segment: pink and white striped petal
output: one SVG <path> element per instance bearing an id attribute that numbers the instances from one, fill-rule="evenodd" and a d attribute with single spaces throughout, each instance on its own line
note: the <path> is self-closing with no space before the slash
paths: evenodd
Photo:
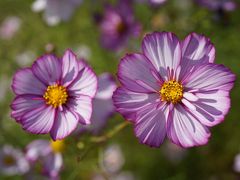
<path id="1" fill-rule="evenodd" d="M 36 60 L 32 66 L 32 70 L 35 76 L 46 85 L 51 85 L 55 84 L 60 81 L 62 73 L 62 67 L 61 62 L 58 58 L 53 55 L 44 55 Z"/>
<path id="2" fill-rule="evenodd" d="M 135 123 L 134 124 L 134 130 L 135 134 L 138 138 L 141 143 L 146 144 L 152 147 L 159 147 L 163 142 L 165 138 L 167 129 L 166 128 L 167 119 L 169 111 L 169 106 L 168 106 L 164 103 L 162 104 L 157 103 L 150 105 L 140 110 L 137 114 L 137 119 Z"/>
<path id="3" fill-rule="evenodd" d="M 67 136 L 71 134 L 76 128 L 78 123 L 78 119 L 77 115 L 73 112 L 72 112 L 68 109 L 64 107 L 62 111 L 59 111 L 57 112 L 53 127 L 52 128 L 50 132 L 50 134 L 52 138 L 55 142 L 57 140 L 61 140 L 63 139 Z"/>
<path id="4" fill-rule="evenodd" d="M 119 80 L 123 86 L 124 86 L 129 90 L 133 91 L 134 92 L 145 93 L 149 93 L 158 92 L 160 89 L 160 87 L 163 82 L 160 77 L 154 66 L 152 64 L 144 55 L 140 54 L 127 54 L 121 61 L 119 65 L 118 72 L 118 76 Z"/>
<path id="5" fill-rule="evenodd" d="M 221 90 L 228 91 L 232 89 L 235 79 L 235 75 L 227 68 L 222 65 L 210 64 L 205 64 L 207 65 L 202 65 L 197 68 L 194 72 L 189 72 L 182 81 L 183 84 L 186 89 L 189 89 L 189 92 L 194 91 L 205 92 L 203 91 Z"/>
<path id="6" fill-rule="evenodd" d="M 79 72 L 77 58 L 75 54 L 70 50 L 66 50 L 61 60 L 62 62 L 62 77 L 61 82 L 62 80 L 62 85 L 66 87 L 76 78 Z"/>
<path id="7" fill-rule="evenodd" d="M 215 91 L 202 92 L 196 93 L 196 95 L 199 99 L 198 101 L 192 102 L 191 102 L 196 108 L 196 109 L 191 111 L 194 116 L 203 124 L 211 127 L 216 125 L 222 122 L 223 121 L 225 116 L 228 112 L 230 108 L 230 103 L 229 92 L 218 90 L 213 90 Z"/>
<path id="8" fill-rule="evenodd" d="M 183 58 L 181 62 L 181 65 L 185 66 L 185 63 L 189 63 L 186 61 L 190 61 L 194 63 L 191 65 L 197 65 L 203 63 L 214 63 L 215 57 L 215 48 L 210 39 L 205 37 L 205 36 L 194 33 L 190 33 L 181 43 L 182 51 L 182 56 Z"/>
<path id="9" fill-rule="evenodd" d="M 35 76 L 30 68 L 25 68 L 21 70 L 20 70 L 14 75 L 12 84 L 12 88 L 15 94 L 19 95 L 28 94 L 32 95 L 41 96 L 43 95 L 46 89 L 46 86 Z"/>
<path id="10" fill-rule="evenodd" d="M 70 95 L 75 96 L 85 95 L 91 97 L 91 98 L 94 97 L 97 91 L 97 78 L 95 74 L 92 70 L 86 63 L 82 61 L 78 61 L 78 65 L 79 71 L 78 75 L 72 83 L 70 84 L 68 88 Z"/>
<path id="11" fill-rule="evenodd" d="M 181 42 L 182 54 L 181 66 L 181 70 L 180 79 L 187 73 L 192 70 L 192 68 L 202 64 L 213 63 L 214 63 L 215 57 L 215 48 L 210 39 L 205 37 L 205 36 L 194 33 L 191 33 Z"/>
<path id="12" fill-rule="evenodd" d="M 71 98 L 70 98 L 67 107 L 68 105 L 68 108 L 76 114 L 77 114 L 79 122 L 84 125 L 91 124 L 91 120 L 92 110 L 92 99 L 91 97 L 82 95 L 77 97 Z"/>
<path id="13" fill-rule="evenodd" d="M 180 104 L 176 104 L 170 113 L 167 122 L 167 134 L 169 139 L 174 143 L 185 148 L 189 148 L 190 147 L 203 145 L 207 143 L 210 136 L 210 132 L 206 126 L 201 124 L 198 119 L 194 116 L 185 108 Z"/>
<path id="14" fill-rule="evenodd" d="M 20 95 L 15 98 L 11 105 L 12 110 L 11 116 L 17 120 L 15 121 L 21 121 L 21 117 L 28 112 L 30 112 L 35 109 L 42 107 L 44 107 L 46 103 L 43 98 L 35 97 L 37 96 L 25 95 Z"/>
<path id="15" fill-rule="evenodd" d="M 33 109 L 25 114 L 21 117 L 21 122 L 23 129 L 29 132 L 36 134 L 44 134 L 49 133 L 53 126 L 54 121 L 55 117 L 56 110 L 51 106 L 44 105 L 37 108 Z"/>
<path id="16" fill-rule="evenodd" d="M 151 105 L 151 103 L 153 103 L 160 102 L 160 98 L 159 94 L 155 93 L 148 94 L 146 93 L 136 93 L 120 87 L 121 88 L 117 88 L 113 95 L 113 101 L 117 111 L 123 115 L 127 120 L 131 121 L 135 121 L 136 119 L 136 114 L 139 110 L 143 109 L 147 106 Z"/>
<path id="17" fill-rule="evenodd" d="M 180 42 L 176 35 L 172 33 L 168 32 L 160 32 L 162 33 L 154 32 L 156 33 L 148 34 L 146 35 L 143 40 L 142 47 L 143 54 L 150 60 L 160 74 L 163 79 L 166 80 L 168 79 L 167 72 L 168 67 L 171 70 L 176 70 L 181 60 L 181 53 Z"/>

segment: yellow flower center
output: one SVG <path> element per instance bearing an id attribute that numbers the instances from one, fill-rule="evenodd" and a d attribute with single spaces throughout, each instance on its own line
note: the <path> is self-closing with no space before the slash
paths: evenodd
<path id="1" fill-rule="evenodd" d="M 58 85 L 50 85 L 52 86 L 48 86 L 46 91 L 44 95 L 43 96 L 45 100 L 48 105 L 52 105 L 55 109 L 56 108 L 62 105 L 63 103 L 64 105 L 67 101 L 68 96 L 66 88 L 62 86 Z"/>
<path id="2" fill-rule="evenodd" d="M 64 151 L 65 147 L 64 141 L 62 140 L 52 141 L 51 139 L 51 147 L 53 151 L 53 152 L 57 153 L 62 152 Z"/>
<path id="3" fill-rule="evenodd" d="M 16 162 L 14 158 L 10 155 L 6 155 L 3 159 L 3 161 L 4 165 L 9 166 L 14 165 Z"/>
<path id="4" fill-rule="evenodd" d="M 183 96 L 183 87 L 179 82 L 172 80 L 164 82 L 160 91 L 161 99 L 163 101 L 172 102 L 174 104 L 178 103 L 182 98 Z"/>

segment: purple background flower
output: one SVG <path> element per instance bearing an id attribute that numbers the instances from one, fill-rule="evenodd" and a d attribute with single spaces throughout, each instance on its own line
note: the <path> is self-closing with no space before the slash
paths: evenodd
<path id="1" fill-rule="evenodd" d="M 41 173 L 46 176 L 52 178 L 57 179 L 61 170 L 63 166 L 63 162 L 62 153 L 55 150 L 52 144 L 53 142 L 45 140 L 36 140 L 34 141 L 33 141 L 27 146 L 26 151 L 26 157 L 31 163 L 31 172 L 30 172 L 28 177 L 33 177 L 37 173 Z M 39 165 L 42 166 L 42 172 L 33 172 L 35 171 L 34 167 Z M 64 143 L 62 142 L 58 142 L 58 141 L 55 143 Z"/>
<path id="2" fill-rule="evenodd" d="M 25 173 L 29 170 L 29 164 L 27 160 L 25 158 L 23 153 L 18 149 L 16 149 L 9 145 L 4 145 L 0 150 L 0 174 L 11 175 L 21 175 Z"/>
<path id="3" fill-rule="evenodd" d="M 196 2 L 205 7 L 211 10 L 215 10 L 215 11 L 217 10 L 232 11 L 236 9 L 237 5 L 235 1 L 233 0 L 196 0 Z"/>
<path id="4" fill-rule="evenodd" d="M 125 44 L 126 46 L 128 42 L 130 37 L 133 36 L 137 37 L 140 33 L 141 29 L 140 23 L 136 22 L 133 12 L 132 5 L 131 1 L 125 0 L 118 1 L 118 4 L 114 7 L 108 4 L 105 8 L 103 17 L 100 23 L 101 40 L 102 46 L 108 49 L 117 50 L 121 49 Z"/>

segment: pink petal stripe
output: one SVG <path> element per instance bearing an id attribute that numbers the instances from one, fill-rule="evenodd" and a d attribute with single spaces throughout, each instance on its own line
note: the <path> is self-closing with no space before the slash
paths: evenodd
<path id="1" fill-rule="evenodd" d="M 61 71 L 62 67 L 61 62 L 58 58 L 53 55 L 44 55 L 36 60 L 32 66 L 32 70 L 35 76 L 45 84 L 48 85 L 56 84 L 56 83 L 60 82 L 62 72 Z"/>
<path id="2" fill-rule="evenodd" d="M 35 96 L 27 95 L 20 95 L 15 98 L 11 105 L 12 110 L 11 116 L 17 120 L 15 121 L 21 121 L 21 117 L 28 112 L 30 112 L 35 109 L 45 106 L 46 103 L 45 102 L 43 99 Z"/>
<path id="3" fill-rule="evenodd" d="M 181 59 L 181 53 L 180 42 L 176 35 L 172 33 L 165 32 L 161 32 L 161 33 L 156 32 L 151 34 L 147 34 L 144 38 L 142 45 L 143 54 L 150 60 L 160 74 L 163 79 L 166 80 L 168 79 L 167 74 L 167 69 L 173 70 L 175 71 L 180 63 Z"/>
<path id="4" fill-rule="evenodd" d="M 54 122 L 55 116 L 55 112 L 56 110 L 51 106 L 46 106 L 46 105 L 35 109 L 25 114 L 21 118 L 21 122 L 23 129 L 29 132 L 36 134 L 44 134 L 49 133 L 52 128 Z"/>
<path id="5" fill-rule="evenodd" d="M 193 64 L 195 65 L 198 63 L 213 63 L 215 59 L 215 48 L 210 39 L 205 37 L 205 36 L 194 33 L 190 33 L 181 43 L 183 60 L 182 59 L 181 63 L 186 63 L 182 61 L 192 60 L 190 61 L 197 61 Z"/>
<path id="6" fill-rule="evenodd" d="M 54 124 L 50 132 L 50 134 L 53 140 L 61 140 L 65 138 L 65 137 L 69 135 L 76 129 L 78 122 L 78 118 L 76 114 L 66 108 L 64 106 L 62 111 L 58 111 L 56 115 L 56 120 L 55 118 Z"/>
<path id="7" fill-rule="evenodd" d="M 69 99 L 67 107 L 76 114 L 77 114 L 79 122 L 84 125 L 92 123 L 91 122 L 92 108 L 92 98 L 88 96 L 86 96 L 82 95 L 77 97 L 71 98 Z"/>
<path id="8" fill-rule="evenodd" d="M 154 104 L 147 106 L 140 111 L 142 112 L 138 112 L 137 117 L 137 119 L 134 125 L 134 130 L 135 134 L 139 139 L 140 143 L 146 144 L 152 147 L 159 147 L 163 142 L 165 138 L 166 134 L 166 127 L 167 119 L 169 111 L 169 107 L 164 103 L 159 105 L 155 104 Z"/>
<path id="9" fill-rule="evenodd" d="M 158 73 L 154 67 L 151 63 L 144 55 L 140 54 L 128 54 L 123 58 L 121 60 L 118 70 L 118 76 L 119 80 L 124 87 L 132 91 L 137 92 L 147 93 L 158 92 L 160 89 L 161 83 L 163 82 L 160 77 Z"/>
<path id="10" fill-rule="evenodd" d="M 192 69 L 192 68 L 202 64 L 213 63 L 215 59 L 215 48 L 211 41 L 207 38 L 202 35 L 196 34 L 197 33 L 192 33 L 186 37 L 181 43 L 182 51 L 181 70 L 180 77 L 178 78 L 182 79 L 182 77 Z"/>
<path id="11" fill-rule="evenodd" d="M 90 97 L 94 97 L 97 91 L 97 78 L 95 74 L 91 68 L 85 64 L 86 63 L 82 61 L 78 61 L 79 68 L 79 72 L 77 77 L 75 79 L 69 86 L 68 88 L 70 95 L 74 96 L 85 95 Z"/>
<path id="12" fill-rule="evenodd" d="M 79 72 L 77 58 L 75 54 L 70 50 L 66 50 L 61 60 L 62 62 L 62 85 L 66 87 L 76 78 Z"/>
<path id="13" fill-rule="evenodd" d="M 15 94 L 19 95 L 28 94 L 39 96 L 42 96 L 44 93 L 46 89 L 46 86 L 35 77 L 30 68 L 27 68 L 19 70 L 15 75 L 14 75 L 12 84 L 12 88 Z"/>
<path id="14" fill-rule="evenodd" d="M 191 102 L 196 108 L 196 110 L 189 111 L 192 113 L 193 117 L 194 116 L 203 124 L 207 126 L 214 126 L 222 122 L 223 121 L 225 116 L 228 112 L 230 108 L 230 103 L 229 92 L 219 90 L 216 90 L 207 92 L 200 93 L 196 93 L 196 95 L 199 99 L 198 101 L 192 102 Z"/>
<path id="15" fill-rule="evenodd" d="M 167 134 L 169 139 L 174 143 L 180 146 L 187 148 L 195 146 L 203 145 L 207 143 L 210 136 L 210 133 L 207 127 L 203 125 L 190 113 L 181 105 L 177 104 L 170 113 L 169 116 L 167 123 Z"/>
<path id="16" fill-rule="evenodd" d="M 234 81 L 235 81 L 235 75 L 227 68 L 222 65 L 210 64 L 205 64 L 207 65 L 202 65 L 197 68 L 194 72 L 189 72 L 182 81 L 183 84 L 186 89 L 202 91 L 221 90 L 223 90 L 228 91 L 232 89 Z"/>
<path id="17" fill-rule="evenodd" d="M 159 94 L 155 93 L 150 94 L 144 93 L 136 93 L 123 88 L 117 88 L 113 95 L 113 101 L 117 111 L 123 115 L 124 117 L 125 118 L 130 121 L 135 121 L 136 119 L 136 114 L 140 109 L 144 109 L 147 106 L 151 105 L 151 103 L 160 102 L 160 98 Z"/>

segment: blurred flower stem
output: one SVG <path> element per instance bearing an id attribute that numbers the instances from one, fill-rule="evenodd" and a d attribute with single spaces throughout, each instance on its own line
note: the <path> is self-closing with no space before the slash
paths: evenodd
<path id="1" fill-rule="evenodd" d="M 125 121 L 117 125 L 110 131 L 103 135 L 99 136 L 94 136 L 90 138 L 90 145 L 84 150 L 80 156 L 78 156 L 77 161 L 79 162 L 83 160 L 87 155 L 90 151 L 94 149 L 93 147 L 100 144 L 100 143 L 104 143 L 105 142 L 109 139 L 111 138 L 123 129 L 129 124 L 131 124 L 127 121 Z M 81 141 L 80 145 L 82 143 Z M 81 148 L 82 150 L 82 147 Z"/>
<path id="2" fill-rule="evenodd" d="M 124 122 L 119 124 L 112 129 L 112 130 L 101 136 L 96 136 L 91 138 L 90 141 L 94 143 L 101 143 L 106 141 L 110 138 L 111 138 L 116 134 L 126 127 L 126 126 L 130 124 L 128 121 L 124 121 Z"/>

